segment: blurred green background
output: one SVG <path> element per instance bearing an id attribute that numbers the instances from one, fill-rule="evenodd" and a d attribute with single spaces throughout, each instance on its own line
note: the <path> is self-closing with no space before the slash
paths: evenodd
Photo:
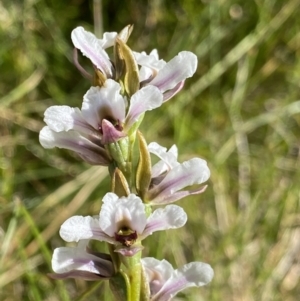
<path id="1" fill-rule="evenodd" d="M 43 113 L 48 106 L 64 104 L 80 108 L 83 95 L 91 85 L 72 64 L 73 47 L 70 38 L 71 30 L 80 25 L 91 31 L 113 31 L 119 31 L 128 24 L 134 24 L 135 28 L 128 43 L 135 51 L 158 49 L 161 57 L 168 61 L 180 51 L 188 50 L 197 54 L 199 61 L 197 72 L 192 79 L 188 79 L 183 90 L 160 109 L 147 113 L 141 128 L 148 142 L 156 141 L 168 148 L 176 143 L 179 148 L 180 161 L 196 156 L 206 159 L 212 172 L 208 188 L 204 194 L 182 200 L 177 203 L 187 211 L 189 219 L 184 228 L 163 233 L 156 233 L 145 241 L 144 255 L 168 260 L 176 267 L 191 261 L 205 261 L 214 268 L 215 276 L 210 286 L 190 289 L 179 294 L 176 300 L 271 301 L 297 301 L 300 296 L 300 204 L 299 200 L 300 94 L 300 0 L 162 0 L 142 1 L 26 0 L 20 1 L 1 0 L 0 5 L 0 192 L 0 301 L 17 300 L 112 300 L 106 289 L 107 283 L 90 283 L 72 280 L 56 281 L 48 278 L 47 273 L 51 271 L 51 257 L 53 248 L 66 245 L 58 235 L 60 224 L 73 214 L 90 215 L 99 213 L 102 197 L 110 188 L 105 168 L 88 166 L 67 150 L 45 150 L 39 145 L 38 134 L 43 125 Z M 87 69 L 91 66 L 86 58 L 80 57 L 82 63 Z"/>

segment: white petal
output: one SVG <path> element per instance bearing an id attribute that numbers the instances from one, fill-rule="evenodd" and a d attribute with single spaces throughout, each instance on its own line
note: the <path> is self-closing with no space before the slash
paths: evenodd
<path id="1" fill-rule="evenodd" d="M 159 184 L 149 191 L 149 197 L 152 204 L 159 204 L 171 195 L 180 190 L 188 186 L 196 184 L 200 184 L 204 182 L 209 178 L 210 174 L 209 169 L 205 160 L 198 158 L 194 158 L 190 160 L 185 162 L 184 162 L 176 167 L 169 171 L 165 177 Z"/>
<path id="2" fill-rule="evenodd" d="M 110 79 L 108 79 L 103 87 L 91 87 L 88 91 L 84 96 L 82 107 L 82 114 L 84 118 L 93 128 L 98 129 L 102 122 L 102 119 L 106 119 L 110 121 L 124 121 L 125 117 L 125 102 L 123 98 L 120 94 L 121 87 L 118 83 Z"/>
<path id="3" fill-rule="evenodd" d="M 131 97 L 129 110 L 125 121 L 126 127 L 128 130 L 132 125 L 132 124 L 136 122 L 141 114 L 161 106 L 163 100 L 163 96 L 159 89 L 153 86 L 147 86 L 138 91 Z"/>
<path id="4" fill-rule="evenodd" d="M 98 219 L 96 219 L 90 216 L 82 217 L 84 216 L 73 216 L 67 220 L 63 223 L 60 229 L 60 235 L 65 241 L 70 242 L 77 242 L 83 239 L 96 239 L 102 241 L 107 241 L 105 233 L 100 228 Z"/>
<path id="5" fill-rule="evenodd" d="M 56 131 L 54 132 L 68 131 L 72 129 L 86 133 L 90 133 L 92 130 L 91 126 L 85 121 L 82 115 L 80 110 L 77 108 L 72 108 L 68 106 L 51 106 L 45 111 L 44 116 L 44 120 L 51 130 Z"/>
<path id="6" fill-rule="evenodd" d="M 179 269 L 174 271 L 173 275 L 164 285 L 161 289 L 152 299 L 154 301 L 167 301 L 171 299 L 179 292 L 186 288 L 191 287 L 199 287 L 208 284 L 212 279 L 214 275 L 213 269 L 208 264 L 199 262 L 193 262 L 183 266 L 181 269 Z"/>
<path id="7" fill-rule="evenodd" d="M 149 216 L 145 230 L 143 234 L 143 238 L 144 238 L 149 235 L 156 231 L 158 231 L 170 229 L 174 229 L 182 227 L 186 222 L 187 220 L 187 216 L 185 212 L 181 207 L 174 205 L 169 205 L 164 208 L 161 208 L 156 210 Z"/>
<path id="8" fill-rule="evenodd" d="M 163 68 L 166 64 L 166 63 L 163 59 L 159 60 L 158 55 L 158 53 L 156 49 L 153 49 L 149 55 L 148 55 L 144 52 L 139 53 L 137 52 L 133 52 L 135 58 L 137 62 L 137 64 L 142 66 L 147 67 L 151 69 L 159 70 Z"/>
<path id="9" fill-rule="evenodd" d="M 85 31 L 83 27 L 78 27 L 72 31 L 71 38 L 74 46 L 82 52 L 82 54 L 89 58 L 96 67 L 109 77 L 113 76 L 112 75 L 112 65 L 107 54 L 103 48 L 103 45 L 107 46 L 112 41 L 103 41 L 96 38 L 96 36 L 89 32 Z"/>
<path id="10" fill-rule="evenodd" d="M 139 197 L 131 193 L 128 197 L 117 198 L 119 197 L 113 193 L 107 193 L 103 199 L 103 204 L 101 208 L 100 215 L 100 226 L 103 231 L 108 235 L 112 237 L 123 227 L 127 227 L 132 230 L 137 232 L 137 234 L 142 233 L 145 227 L 147 220 L 144 205 Z"/>
<path id="11" fill-rule="evenodd" d="M 169 161 L 172 162 L 177 161 L 178 153 L 178 149 L 176 145 L 173 145 L 167 152 L 167 148 L 161 146 L 157 143 L 155 142 L 151 142 L 147 147 L 150 153 L 154 154 L 160 158 L 160 159 L 165 161 L 167 164 Z"/>
<path id="12" fill-rule="evenodd" d="M 214 272 L 210 265 L 205 263 L 199 262 L 192 262 L 190 263 L 185 265 L 181 268 L 176 271 L 176 275 L 175 276 L 176 278 L 183 277 L 191 284 L 197 286 L 202 286 L 208 284 L 213 279 L 214 273 Z"/>
<path id="13" fill-rule="evenodd" d="M 147 257 L 141 259 L 142 264 L 146 272 L 146 273 L 150 287 L 151 294 L 152 296 L 156 294 L 163 286 L 167 280 L 171 278 L 174 272 L 174 270 L 172 266 L 169 262 L 165 260 L 161 260 L 161 261 L 151 257 Z"/>
<path id="14" fill-rule="evenodd" d="M 145 268 L 150 270 L 155 271 L 161 276 L 159 277 L 165 281 L 167 280 L 173 275 L 174 271 L 173 267 L 172 266 L 168 261 L 164 260 L 157 260 L 156 258 L 150 257 L 146 257 L 141 259 L 141 261 Z"/>
<path id="15" fill-rule="evenodd" d="M 115 40 L 118 34 L 115 32 L 106 32 L 105 34 L 104 32 L 103 39 L 101 40 L 99 40 L 102 45 L 102 48 L 105 49 L 109 47 L 114 46 Z"/>
<path id="16" fill-rule="evenodd" d="M 160 175 L 164 172 L 169 170 L 180 164 L 177 162 L 178 154 L 178 150 L 176 145 L 173 145 L 167 152 L 167 148 L 160 146 L 157 142 L 153 142 L 148 145 L 148 148 L 149 152 L 155 155 L 161 159 L 162 160 L 152 166 L 152 178 L 156 177 Z"/>
<path id="17" fill-rule="evenodd" d="M 158 74 L 148 85 L 153 85 L 159 88 L 163 92 L 164 92 L 173 88 L 182 81 L 190 77 L 195 73 L 197 66 L 197 57 L 191 52 L 183 51 L 176 56 L 163 67 Z"/>
<path id="18" fill-rule="evenodd" d="M 156 73 L 154 73 L 153 69 L 146 67 L 142 66 L 139 71 L 139 79 L 140 83 L 144 82 L 148 82 L 151 81 Z"/>

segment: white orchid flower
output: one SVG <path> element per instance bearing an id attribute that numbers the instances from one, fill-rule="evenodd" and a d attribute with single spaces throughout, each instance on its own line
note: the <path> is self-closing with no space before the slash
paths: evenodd
<path id="1" fill-rule="evenodd" d="M 103 145 L 114 142 L 126 136 L 132 126 L 144 112 L 151 110 L 158 107 L 162 104 L 163 97 L 159 89 L 153 86 L 147 86 L 137 91 L 131 98 L 129 108 L 126 109 L 127 99 L 120 94 L 121 86 L 112 79 L 108 79 L 103 87 L 91 87 L 84 96 L 81 110 L 78 108 L 72 108 L 68 106 L 52 106 L 45 111 L 45 116 L 44 120 L 47 125 L 41 130 L 39 138 L 42 146 L 46 148 L 51 148 L 55 147 L 64 148 L 77 152 L 84 160 L 91 164 L 108 165 L 111 160 Z"/>
<path id="2" fill-rule="evenodd" d="M 153 85 L 159 88 L 164 96 L 164 101 L 167 101 L 181 90 L 183 86 L 186 79 L 193 76 L 197 68 L 198 60 L 196 55 L 191 52 L 187 51 L 183 51 L 181 52 L 167 63 L 163 60 L 159 60 L 157 50 L 155 49 L 148 55 L 144 52 L 139 53 L 137 52 L 133 52 L 138 65 L 142 66 L 139 72 L 140 80 L 142 86 L 149 85 Z"/>
<path id="3" fill-rule="evenodd" d="M 151 301 L 168 301 L 172 299 L 177 293 L 189 287 L 198 287 L 203 286 L 209 283 L 212 279 L 214 275 L 213 269 L 208 264 L 200 262 L 192 262 L 183 266 L 181 269 L 174 270 L 172 266 L 168 261 L 164 260 L 160 261 L 154 258 L 149 257 L 141 259 L 142 264 L 144 268 L 146 275 L 150 288 Z"/>
<path id="4" fill-rule="evenodd" d="M 60 230 L 60 235 L 65 241 L 70 242 L 74 241 L 77 242 L 84 239 L 93 239 L 110 243 L 116 245 L 116 251 L 125 256 L 132 256 L 142 249 L 140 241 L 153 233 L 153 232 L 170 229 L 175 229 L 183 226 L 187 220 L 187 215 L 181 207 L 175 205 L 171 205 L 155 210 L 148 218 L 145 210 L 145 206 L 140 198 L 131 193 L 128 197 L 123 197 L 119 198 L 115 193 L 107 193 L 103 199 L 103 204 L 100 211 L 99 217 L 84 216 L 73 216 L 63 223 Z"/>
<path id="5" fill-rule="evenodd" d="M 206 186 L 190 190 L 183 190 L 185 187 L 197 184 L 201 184 L 208 180 L 210 175 L 210 171 L 205 160 L 198 158 L 191 159 L 182 163 L 177 162 L 178 151 L 175 145 L 172 146 L 169 151 L 155 142 L 148 144 L 148 151 L 161 159 L 161 160 L 152 167 L 152 175 L 151 184 L 146 196 L 147 202 L 153 205 L 162 205 L 174 202 L 189 195 L 202 193 L 206 188 Z"/>

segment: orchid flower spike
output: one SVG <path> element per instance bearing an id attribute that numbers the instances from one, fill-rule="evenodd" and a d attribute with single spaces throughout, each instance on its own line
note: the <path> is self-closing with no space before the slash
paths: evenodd
<path id="1" fill-rule="evenodd" d="M 190 195 L 203 193 L 207 186 L 203 186 L 192 190 L 181 190 L 190 185 L 201 184 L 209 179 L 210 171 L 205 160 L 198 158 L 194 158 L 179 164 L 178 160 L 177 162 L 178 152 L 177 148 L 174 144 L 169 151 L 155 142 L 153 142 L 148 145 L 148 151 L 160 158 L 160 161 L 152 167 L 152 175 L 150 187 L 146 195 L 146 201 L 152 205 L 162 205 L 174 202 Z"/>
<path id="2" fill-rule="evenodd" d="M 168 261 L 164 260 L 160 261 L 154 258 L 149 257 L 141 259 L 146 275 L 150 288 L 151 301 L 168 301 L 172 299 L 177 293 L 189 287 L 198 287 L 203 286 L 209 283 L 212 279 L 214 275 L 213 269 L 208 264 L 200 262 L 193 262 L 185 265 L 179 269 L 174 270 L 172 266 Z"/>
<path id="3" fill-rule="evenodd" d="M 106 279 L 112 277 L 115 273 L 113 264 L 110 255 L 91 251 L 87 246 L 88 244 L 88 240 L 83 240 L 78 243 L 77 247 L 72 248 L 68 247 L 55 248 L 52 259 L 52 268 L 55 273 L 49 274 L 50 278 L 57 279 L 78 278 L 86 280 L 97 280 Z"/>
<path id="4" fill-rule="evenodd" d="M 128 132 L 135 122 L 137 122 L 143 113 L 158 107 L 162 104 L 162 95 L 158 88 L 151 86 L 145 87 L 135 93 L 131 98 L 129 107 L 126 114 L 126 109 L 127 99 L 120 94 L 121 86 L 113 80 L 108 79 L 103 87 L 91 87 L 84 96 L 81 110 L 67 106 L 52 106 L 45 111 L 45 116 L 44 120 L 47 125 L 41 131 L 39 137 L 41 145 L 45 148 L 51 148 L 55 147 L 64 148 L 74 151 L 90 164 L 109 165 L 111 159 L 103 145 L 115 142 L 126 136 Z"/>
<path id="5" fill-rule="evenodd" d="M 171 60 L 167 64 L 163 59 L 159 60 L 157 50 L 155 49 L 148 55 L 144 52 L 139 53 L 137 52 L 133 52 L 138 65 L 142 66 L 141 67 L 139 73 L 140 78 L 141 86 L 150 85 L 158 87 L 164 96 L 164 101 L 168 100 L 180 91 L 183 87 L 185 79 L 192 77 L 195 72 L 197 68 L 198 60 L 196 55 L 191 52 L 187 51 L 183 51 L 181 52 Z"/>
<path id="6" fill-rule="evenodd" d="M 187 220 L 187 216 L 183 209 L 179 206 L 171 205 L 155 210 L 148 218 L 145 210 L 145 206 L 140 198 L 131 193 L 128 197 L 123 197 L 119 198 L 115 193 L 107 193 L 104 197 L 99 217 L 84 216 L 74 216 L 65 221 L 61 227 L 60 231 L 60 235 L 65 241 L 70 242 L 74 241 L 77 242 L 84 239 L 93 239 L 110 243 L 116 245 L 116 251 L 125 256 L 132 256 L 142 249 L 140 241 L 156 231 L 171 229 L 175 229 L 183 226 Z"/>

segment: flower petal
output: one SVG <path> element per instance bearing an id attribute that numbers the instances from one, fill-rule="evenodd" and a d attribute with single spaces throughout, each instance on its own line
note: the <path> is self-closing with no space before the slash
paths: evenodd
<path id="1" fill-rule="evenodd" d="M 163 101 L 165 102 L 171 98 L 179 92 L 181 91 L 184 85 L 185 81 L 182 81 L 180 82 L 173 88 L 163 93 Z"/>
<path id="2" fill-rule="evenodd" d="M 77 242 L 84 239 L 94 239 L 102 241 L 113 242 L 100 228 L 98 219 L 94 218 L 90 216 L 82 217 L 84 216 L 73 216 L 65 221 L 62 225 L 60 229 L 60 235 L 65 241 L 70 242 Z"/>
<path id="3" fill-rule="evenodd" d="M 196 184 L 200 184 L 204 182 L 209 178 L 210 174 L 209 169 L 205 160 L 198 158 L 194 158 L 177 166 L 167 173 L 164 179 L 156 186 L 150 190 L 147 197 L 152 205 L 157 205 L 166 204 L 165 200 L 169 198 L 173 194 L 182 189 L 188 186 Z"/>
<path id="4" fill-rule="evenodd" d="M 148 280 L 150 286 L 151 296 L 153 296 L 158 292 L 159 292 L 167 280 L 171 278 L 174 272 L 174 270 L 172 266 L 169 262 L 165 260 L 161 260 L 161 261 L 151 257 L 146 257 L 141 259 L 142 264 L 145 269 Z"/>
<path id="5" fill-rule="evenodd" d="M 104 278 L 101 275 L 88 272 L 85 271 L 73 270 L 69 272 L 56 274 L 57 273 L 49 273 L 47 274 L 50 278 L 58 280 L 62 280 L 71 278 L 76 279 L 81 279 L 87 281 L 98 281 Z"/>
<path id="6" fill-rule="evenodd" d="M 63 132 L 55 132 L 51 130 L 47 125 L 40 131 L 39 138 L 40 144 L 45 148 L 53 148 L 55 147 L 67 149 L 74 151 L 80 155 L 83 159 L 91 164 L 107 166 L 110 162 L 110 160 L 105 149 L 93 143 L 88 139 L 84 137 L 77 132 L 73 131 Z"/>
<path id="7" fill-rule="evenodd" d="M 139 252 L 145 248 L 141 245 L 136 245 L 136 244 L 134 245 L 129 247 L 117 246 L 114 251 L 115 252 L 120 253 L 122 256 L 131 257 L 138 253 Z"/>
<path id="8" fill-rule="evenodd" d="M 110 121 L 124 121 L 125 117 L 125 101 L 120 94 L 121 87 L 118 83 L 110 79 L 108 79 L 103 87 L 91 87 L 84 96 L 82 107 L 81 111 L 84 118 L 93 128 L 98 129 L 101 124 L 103 119 L 106 119 Z"/>
<path id="9" fill-rule="evenodd" d="M 166 171 L 168 171 L 180 164 L 177 162 L 178 154 L 178 149 L 176 145 L 173 145 L 167 152 L 167 148 L 160 146 L 157 142 L 153 142 L 148 145 L 148 148 L 149 152 L 155 155 L 161 159 L 161 161 L 160 161 L 154 165 L 153 165 L 151 173 L 152 173 L 152 177 L 154 178 L 160 175 Z"/>
<path id="10" fill-rule="evenodd" d="M 183 266 L 181 269 L 175 270 L 171 278 L 168 279 L 161 289 L 151 300 L 156 301 L 167 301 L 171 299 L 179 292 L 186 288 L 191 287 L 199 287 L 208 284 L 212 279 L 214 275 L 213 269 L 208 264 L 200 262 L 193 262 Z"/>
<path id="11" fill-rule="evenodd" d="M 143 234 L 142 237 L 144 238 L 153 233 L 153 232 L 170 229 L 174 229 L 182 227 L 186 222 L 187 220 L 187 216 L 185 212 L 181 207 L 174 205 L 169 205 L 164 208 L 160 208 L 156 210 L 151 214 L 147 220 L 147 224 Z"/>
<path id="12" fill-rule="evenodd" d="M 159 88 L 163 92 L 174 88 L 178 84 L 185 79 L 191 77 L 195 73 L 197 66 L 197 59 L 196 55 L 191 52 L 185 51 L 181 52 L 171 60 L 161 69 L 157 75 L 148 85 L 153 85 Z"/>
<path id="13" fill-rule="evenodd" d="M 166 64 L 166 62 L 162 59 L 159 60 L 158 53 L 156 49 L 153 49 L 148 56 L 146 53 L 147 52 L 140 52 L 142 53 L 132 51 L 134 52 L 133 53 L 138 65 L 144 66 L 152 69 L 159 70 L 163 68 Z"/>
<path id="14" fill-rule="evenodd" d="M 164 204 L 169 204 L 186 197 L 190 195 L 194 195 L 203 193 L 206 190 L 207 186 L 208 185 L 206 185 L 197 189 L 191 190 L 185 190 L 176 192 L 171 195 L 165 197 L 162 203 L 160 203 L 161 205 Z"/>
<path id="15" fill-rule="evenodd" d="M 72 108 L 68 106 L 51 106 L 45 111 L 44 116 L 44 120 L 51 130 L 58 132 L 64 131 L 75 130 L 84 133 L 91 133 L 93 130 L 91 126 L 86 122 L 82 115 L 81 111 L 77 108 Z"/>
<path id="16" fill-rule="evenodd" d="M 111 123 L 111 122 L 105 119 L 103 119 L 102 122 L 102 127 L 103 135 L 101 141 L 103 145 L 110 144 L 116 142 L 122 138 L 126 136 L 126 134 L 121 131 L 117 130 Z"/>
<path id="17" fill-rule="evenodd" d="M 76 247 L 72 248 L 68 247 L 64 247 L 60 248 L 55 248 L 52 259 L 52 267 L 55 273 L 67 273 L 73 270 L 78 270 L 100 275 L 103 277 L 111 277 L 114 271 L 113 265 L 111 260 L 104 259 L 100 257 L 89 254 L 83 249 Z"/>
<path id="18" fill-rule="evenodd" d="M 104 39 L 100 40 L 102 45 L 102 48 L 105 49 L 109 47 L 114 46 L 115 40 L 118 34 L 119 33 L 113 32 L 106 32 L 105 34 L 104 32 L 103 38 Z"/>
<path id="19" fill-rule="evenodd" d="M 147 111 L 149 111 L 158 107 L 162 105 L 163 96 L 159 89 L 153 86 L 148 86 L 139 90 L 131 97 L 129 110 L 126 118 L 125 125 L 126 129 L 129 129 L 138 119 L 141 114 Z"/>
<path id="20" fill-rule="evenodd" d="M 97 39 L 96 36 L 89 32 L 85 31 L 83 27 L 77 27 L 72 31 L 71 38 L 74 46 L 82 52 L 82 54 L 89 58 L 96 67 L 104 73 L 108 77 L 112 77 L 112 65 L 109 59 L 109 57 L 105 51 L 103 46 L 110 45 L 114 39 L 117 35 L 117 33 L 111 33 L 111 35 L 106 35 L 104 40 Z"/>
<path id="21" fill-rule="evenodd" d="M 107 193 L 102 200 L 103 202 L 100 213 L 100 220 L 99 220 L 101 229 L 108 235 L 111 237 L 115 236 L 119 229 L 125 226 L 130 229 L 135 231 L 139 234 L 142 233 L 146 225 L 147 220 L 145 212 L 145 208 L 140 198 L 133 194 L 131 194 L 127 197 L 123 197 L 119 198 L 116 194 L 112 193 Z"/>

